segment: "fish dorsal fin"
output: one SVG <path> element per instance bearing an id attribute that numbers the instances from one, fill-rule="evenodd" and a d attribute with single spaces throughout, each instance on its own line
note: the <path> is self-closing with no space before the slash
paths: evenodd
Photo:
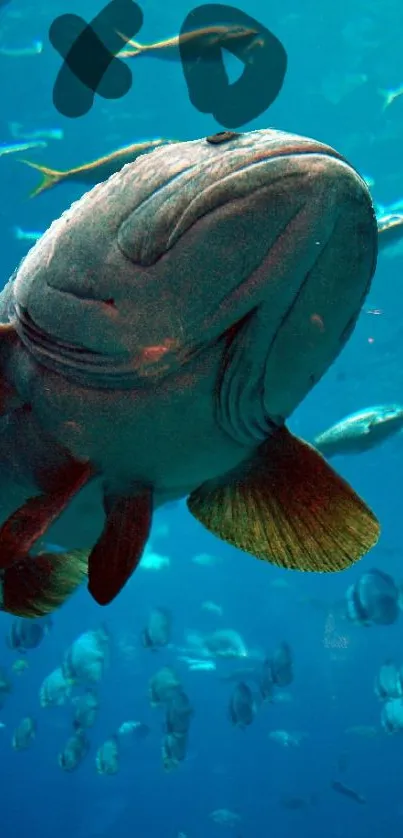
<path id="1" fill-rule="evenodd" d="M 295 437 L 284 427 L 278 429 L 258 450 L 251 461 L 227 476 L 226 482 L 203 484 L 188 497 L 188 508 L 196 519 L 217 536 L 242 550 L 281 567 L 305 571 L 328 572 L 339 571 L 348 567 L 371 549 L 378 540 L 380 528 L 375 516 L 344 479 L 339 476 L 313 447 Z"/>
<path id="2" fill-rule="evenodd" d="M 124 586 L 139 563 L 149 535 L 152 517 L 152 492 L 150 488 L 145 488 L 136 495 L 118 497 L 114 499 L 105 498 L 105 506 L 107 515 L 104 529 L 98 541 L 90 554 L 88 568 L 89 579 L 88 588 L 94 599 L 101 605 L 109 604 Z"/>

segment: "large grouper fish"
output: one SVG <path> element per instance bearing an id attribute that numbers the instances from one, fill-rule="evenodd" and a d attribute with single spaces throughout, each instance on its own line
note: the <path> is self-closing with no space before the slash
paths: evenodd
<path id="1" fill-rule="evenodd" d="M 261 130 L 240 134 L 225 132 L 207 138 L 163 146 L 129 164 L 87 193 L 56 220 L 26 256 L 0 295 L 0 551 L 1 609 L 14 614 L 34 617 L 54 610 L 88 576 L 89 592 L 103 606 L 116 596 L 140 561 L 150 531 L 153 509 L 186 495 L 189 511 L 213 534 L 246 552 L 285 568 L 319 572 L 344 570 L 377 542 L 380 526 L 374 514 L 316 450 L 290 433 L 284 423 L 336 358 L 352 332 L 376 267 L 377 227 L 369 192 L 363 180 L 335 150 L 317 141 L 274 130 Z M 63 544 L 64 553 L 45 548 L 50 542 Z"/>

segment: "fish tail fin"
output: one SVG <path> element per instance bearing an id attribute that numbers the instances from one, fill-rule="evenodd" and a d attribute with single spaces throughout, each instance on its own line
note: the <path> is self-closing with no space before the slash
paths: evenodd
<path id="1" fill-rule="evenodd" d="M 16 616 L 28 618 L 34 618 L 44 616 L 52 612 L 63 604 L 66 599 L 79 587 L 86 577 L 88 553 L 82 550 L 75 550 L 68 553 L 61 554 L 43 553 L 36 556 L 29 556 L 1 572 L 0 591 L 0 609 Z"/>
<path id="2" fill-rule="evenodd" d="M 29 197 L 32 198 L 37 196 L 46 190 L 52 188 L 59 183 L 67 176 L 67 172 L 55 170 L 45 166 L 24 159 L 19 162 L 21 162 L 40 172 L 42 177 L 41 181 L 36 188 L 29 193 Z"/>
<path id="3" fill-rule="evenodd" d="M 383 112 L 388 108 L 393 101 L 394 97 L 393 92 L 383 89 L 378 88 L 378 92 L 380 96 L 381 96 L 383 100 L 382 111 Z"/>
<path id="4" fill-rule="evenodd" d="M 119 53 L 119 58 L 125 58 L 134 57 L 139 55 L 144 52 L 145 47 L 140 43 L 136 41 L 129 39 L 120 31 L 116 30 L 116 32 L 122 39 L 127 47 L 129 47 L 132 49 L 125 49 Z"/>

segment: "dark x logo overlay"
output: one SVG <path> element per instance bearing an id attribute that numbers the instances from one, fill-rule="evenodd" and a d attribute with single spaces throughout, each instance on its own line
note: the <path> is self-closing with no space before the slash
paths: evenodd
<path id="1" fill-rule="evenodd" d="M 129 39 L 139 31 L 143 22 L 143 14 L 139 6 L 131 0 L 112 0 L 88 25 L 79 15 L 65 14 L 55 19 L 50 28 L 49 37 L 53 46 L 65 59 L 57 77 L 53 92 L 53 99 L 56 109 L 65 116 L 78 117 L 85 115 L 91 108 L 96 93 L 107 99 L 117 99 L 122 97 L 130 90 L 132 83 L 132 73 L 128 66 L 115 56 L 122 48 L 122 39 L 116 30 L 123 30 Z"/>
<path id="2" fill-rule="evenodd" d="M 219 123 L 227 128 L 237 128 L 262 114 L 274 101 L 282 88 L 287 66 L 287 54 L 281 42 L 258 21 L 236 8 L 219 4 L 206 4 L 198 7 L 188 14 L 181 28 L 179 40 L 180 56 L 190 100 L 199 112 L 212 114 Z M 54 87 L 53 98 L 56 109 L 65 116 L 78 117 L 88 112 L 93 104 L 95 93 L 109 99 L 122 98 L 129 90 L 132 83 L 131 69 L 116 55 L 122 48 L 122 39 L 118 32 L 124 32 L 127 40 L 132 39 L 142 26 L 143 14 L 139 6 L 132 0 L 113 0 L 88 24 L 79 16 L 68 14 L 56 18 L 50 29 L 49 35 L 51 43 L 64 59 Z M 205 42 L 184 37 L 187 33 L 222 25 L 254 30 L 253 43 L 245 46 L 245 40 L 235 38 L 216 43 L 206 51 Z M 223 59 L 224 47 L 244 63 L 244 69 L 240 78 L 233 84 L 229 83 Z M 252 60 L 247 52 L 250 46 L 253 50 Z"/>

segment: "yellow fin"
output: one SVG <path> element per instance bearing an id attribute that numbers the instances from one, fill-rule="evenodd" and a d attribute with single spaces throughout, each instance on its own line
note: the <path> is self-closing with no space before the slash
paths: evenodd
<path id="1" fill-rule="evenodd" d="M 277 430 L 259 449 L 251 461 L 228 476 L 227 483 L 206 483 L 192 493 L 187 502 L 190 512 L 208 529 L 217 536 L 242 550 L 281 567 L 303 571 L 330 572 L 343 570 L 359 559 L 375 545 L 381 528 L 375 516 L 344 479 L 337 474 L 314 448 L 292 435 L 285 427 Z"/>
<path id="2" fill-rule="evenodd" d="M 24 159 L 20 161 L 40 172 L 42 176 L 42 180 L 34 190 L 30 192 L 29 197 L 35 197 L 46 190 L 52 188 L 68 176 L 68 172 L 55 170 L 33 162 Z"/>

